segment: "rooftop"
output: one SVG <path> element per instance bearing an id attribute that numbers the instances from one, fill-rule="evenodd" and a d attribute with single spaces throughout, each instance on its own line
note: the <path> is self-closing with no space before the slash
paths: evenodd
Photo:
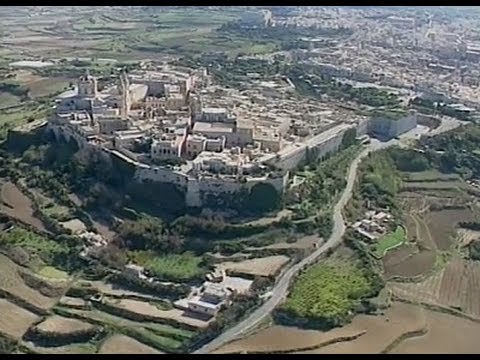
<path id="1" fill-rule="evenodd" d="M 217 304 L 213 304 L 205 301 L 202 301 L 200 296 L 193 296 L 188 302 L 189 304 L 193 304 L 207 308 L 213 309 L 215 310 L 220 308 L 222 304 L 221 303 Z"/>
<path id="2" fill-rule="evenodd" d="M 194 132 L 229 132 L 229 133 L 233 132 L 233 124 L 219 123 L 199 122 L 195 122 L 193 129 Z"/>
<path id="3" fill-rule="evenodd" d="M 224 108 L 208 107 L 205 107 L 202 111 L 203 113 L 207 113 L 218 114 L 226 113 L 228 111 Z"/>

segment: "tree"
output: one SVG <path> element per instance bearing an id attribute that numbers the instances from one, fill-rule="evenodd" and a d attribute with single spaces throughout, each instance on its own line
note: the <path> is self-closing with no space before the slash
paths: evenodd
<path id="1" fill-rule="evenodd" d="M 266 183 L 258 183 L 252 187 L 248 196 L 247 203 L 246 205 L 249 211 L 260 213 L 266 212 L 274 210 L 278 208 L 280 204 L 280 196 L 276 189 L 275 189 L 273 185 Z"/>
<path id="2" fill-rule="evenodd" d="M 356 128 L 347 129 L 342 138 L 342 146 L 346 148 L 354 144 L 356 139 L 357 134 L 356 132 Z"/>
<path id="3" fill-rule="evenodd" d="M 142 250 L 151 249 L 162 251 L 167 249 L 168 245 L 163 237 L 164 233 L 164 230 L 162 222 L 156 218 L 145 216 L 135 221 L 128 220 L 123 222 L 118 228 L 118 232 L 120 237 L 129 248 Z"/>

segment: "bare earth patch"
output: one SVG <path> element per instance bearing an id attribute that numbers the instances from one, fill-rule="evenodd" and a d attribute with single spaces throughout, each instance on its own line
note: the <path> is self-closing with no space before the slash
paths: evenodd
<path id="1" fill-rule="evenodd" d="M 133 296 L 146 299 L 146 301 L 151 300 L 159 300 L 161 301 L 166 299 L 159 297 L 134 291 L 129 290 L 117 285 L 103 282 L 104 281 L 90 281 L 89 284 L 94 288 L 106 295 L 117 296 Z M 84 283 L 86 281 L 81 281 Z"/>
<path id="2" fill-rule="evenodd" d="M 175 308 L 170 310 L 160 310 L 154 305 L 147 302 L 140 301 L 136 300 L 126 299 L 115 301 L 111 301 L 110 304 L 115 306 L 119 308 L 122 308 L 137 314 L 166 319 L 172 319 L 177 321 L 183 323 L 196 327 L 200 328 L 204 328 L 208 325 L 210 321 L 205 321 L 194 317 L 194 315 L 181 310 Z"/>
<path id="3" fill-rule="evenodd" d="M 387 310 L 385 315 L 377 316 L 357 315 L 350 324 L 340 328 L 336 328 L 326 332 L 313 330 L 304 330 L 293 327 L 275 326 L 262 330 L 247 337 L 225 345 L 212 353 L 266 352 L 279 351 L 307 354 L 348 353 L 380 353 L 390 344 L 403 334 L 407 332 L 421 330 L 425 325 L 425 318 L 423 314 L 423 309 L 411 305 L 400 303 L 394 303 L 392 307 Z M 356 338 L 350 341 L 345 341 L 345 338 Z M 312 350 L 304 350 L 313 347 L 319 347 Z M 340 341 L 329 345 L 328 344 L 336 340 Z"/>
<path id="4" fill-rule="evenodd" d="M 27 343 L 28 347 L 34 351 L 38 353 L 45 354 L 92 354 L 96 352 L 96 348 L 93 344 L 85 343 L 79 343 L 66 345 L 62 346 L 46 347 L 37 346 L 32 343 Z"/>
<path id="5" fill-rule="evenodd" d="M 41 332 L 46 333 L 55 333 L 68 334 L 80 332 L 85 332 L 93 330 L 95 326 L 86 322 L 77 319 L 62 317 L 63 316 L 54 315 L 46 319 L 46 320 L 35 326 L 35 328 Z"/>
<path id="6" fill-rule="evenodd" d="M 475 322 L 448 314 L 425 310 L 428 332 L 424 335 L 408 339 L 404 341 L 394 348 L 390 353 L 403 354 L 428 353 L 469 354 L 478 354 L 480 351 L 480 343 L 478 340 L 478 335 L 480 331 L 480 323 Z"/>
<path id="7" fill-rule="evenodd" d="M 41 221 L 33 215 L 34 211 L 32 205 L 31 200 L 19 190 L 17 186 L 10 182 L 8 182 L 4 184 L 3 183 L 0 194 L 1 198 L 0 207 L 0 211 L 8 215 L 32 226 L 42 231 L 47 231 Z"/>
<path id="8" fill-rule="evenodd" d="M 388 278 L 395 276 L 406 277 L 414 277 L 422 274 L 432 269 L 435 262 L 436 256 L 435 251 L 431 250 L 416 251 L 413 246 L 407 245 L 392 250 L 387 253 L 382 260 L 383 262 L 385 276 Z"/>
<path id="9" fill-rule="evenodd" d="M 100 349 L 99 353 L 104 354 L 163 354 L 163 353 L 140 342 L 130 337 L 123 335 L 119 334 L 115 334 L 107 339 L 102 345 Z"/>
<path id="10" fill-rule="evenodd" d="M 344 336 L 354 336 L 362 333 L 362 329 L 353 327 L 346 330 L 340 328 L 325 332 L 313 330 L 307 330 L 291 327 L 276 325 L 260 331 L 246 338 L 228 344 L 214 351 L 214 354 L 247 352 L 263 352 L 267 353 L 271 351 L 288 351 L 292 349 L 300 349 L 318 345 L 336 338 Z"/>
<path id="11" fill-rule="evenodd" d="M 445 210 L 429 212 L 426 217 L 426 221 L 430 230 L 433 239 L 440 250 L 448 250 L 452 243 L 452 235 L 454 235 L 454 229 L 458 222 L 463 221 L 467 222 L 475 220 L 475 217 L 473 213 L 470 209 L 466 208 L 462 209 Z"/>
<path id="12" fill-rule="evenodd" d="M 81 308 L 87 306 L 87 301 L 83 300 L 85 299 L 71 297 L 65 296 L 64 296 L 60 299 L 59 303 L 62 305 L 64 305 L 70 307 L 76 307 Z"/>
<path id="13" fill-rule="evenodd" d="M 328 354 L 362 353 L 367 354 L 380 353 L 401 336 L 406 333 L 420 331 L 426 327 L 426 321 L 424 313 L 422 308 L 411 305 L 399 303 L 394 303 L 392 307 L 387 310 L 385 316 L 376 316 L 360 315 L 354 318 L 351 324 L 343 328 L 347 329 L 352 326 L 365 329 L 366 334 L 352 341 L 338 343 L 314 350 L 310 351 L 300 352 L 301 353 Z"/>
<path id="14" fill-rule="evenodd" d="M 262 249 L 284 249 L 288 248 L 297 249 L 315 249 L 314 245 L 319 243 L 319 237 L 316 235 L 308 235 L 310 236 L 305 236 L 292 243 L 282 242 L 277 243 L 262 247 L 250 247 L 246 249 L 248 251 Z"/>
<path id="15" fill-rule="evenodd" d="M 288 263 L 289 259 L 287 256 L 281 255 L 276 256 L 272 256 L 261 258 L 257 258 L 249 259 L 244 261 L 236 262 L 227 262 L 218 264 L 218 267 L 227 271 L 230 270 L 239 273 L 262 276 L 272 276 L 276 274 L 280 269 Z"/>
<path id="16" fill-rule="evenodd" d="M 11 336 L 17 338 L 21 338 L 28 329 L 39 317 L 33 313 L 14 304 L 5 299 L 0 299 L 0 332 Z"/>
<path id="17" fill-rule="evenodd" d="M 75 218 L 64 222 L 59 223 L 65 228 L 71 230 L 73 234 L 76 234 L 81 233 L 86 231 L 86 227 L 84 223 L 80 220 Z"/>
<path id="18" fill-rule="evenodd" d="M 58 92 L 62 90 L 69 85 L 70 81 L 69 79 L 60 77 L 51 77 L 53 78 L 39 76 L 34 74 L 27 70 L 18 70 L 16 73 L 16 80 L 20 82 L 26 86 L 30 89 L 30 96 L 34 98 L 49 95 Z"/>

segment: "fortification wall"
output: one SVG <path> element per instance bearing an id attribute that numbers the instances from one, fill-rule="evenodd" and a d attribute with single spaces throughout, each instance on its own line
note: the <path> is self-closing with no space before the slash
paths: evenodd
<path id="1" fill-rule="evenodd" d="M 186 189 L 188 185 L 188 177 L 184 174 L 169 169 L 157 167 L 151 167 L 143 164 L 141 165 L 137 165 L 136 170 L 134 177 L 136 181 L 142 181 L 147 180 L 155 182 L 161 182 L 172 183 Z"/>

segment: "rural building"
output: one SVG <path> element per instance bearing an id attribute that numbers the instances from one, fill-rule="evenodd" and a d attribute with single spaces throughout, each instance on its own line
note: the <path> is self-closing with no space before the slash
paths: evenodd
<path id="1" fill-rule="evenodd" d="M 203 288 L 203 293 L 199 296 L 195 296 L 191 298 L 188 302 L 188 309 L 194 312 L 211 316 L 215 316 L 225 303 L 231 293 L 223 286 L 219 284 L 211 283 L 206 282 Z"/>
<path id="2" fill-rule="evenodd" d="M 197 296 L 194 296 L 188 303 L 188 309 L 193 312 L 210 316 L 215 316 L 219 311 L 221 309 L 222 303 L 215 304 L 205 301 L 203 301 L 201 297 Z"/>

